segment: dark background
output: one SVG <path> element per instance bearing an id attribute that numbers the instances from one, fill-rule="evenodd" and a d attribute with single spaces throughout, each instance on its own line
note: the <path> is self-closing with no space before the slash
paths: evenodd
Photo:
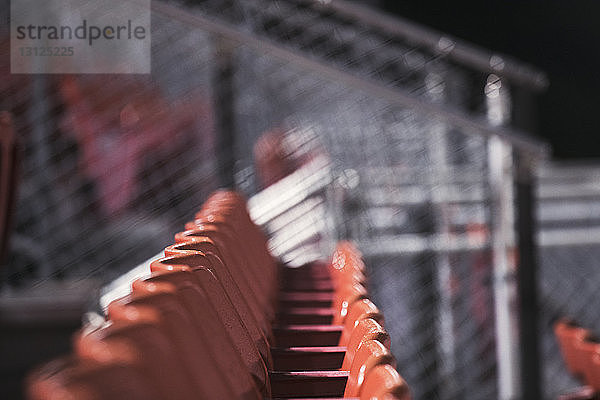
<path id="1" fill-rule="evenodd" d="M 537 134 L 551 142 L 554 157 L 563 159 L 600 157 L 600 44 L 600 0 L 585 0 L 569 1 L 565 0 L 529 1 L 525 0 L 463 1 L 430 1 L 382 0 L 375 3 L 383 9 L 492 50 L 507 54 L 538 67 L 548 74 L 551 85 L 544 94 L 538 96 L 538 119 Z"/>

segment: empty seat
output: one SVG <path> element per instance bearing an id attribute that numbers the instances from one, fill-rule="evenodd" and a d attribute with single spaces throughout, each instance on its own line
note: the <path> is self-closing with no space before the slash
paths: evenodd
<path id="1" fill-rule="evenodd" d="M 578 345 L 588 333 L 585 329 L 577 326 L 570 321 L 562 320 L 555 324 L 554 329 L 559 346 L 567 367 L 571 373 L 578 376 L 582 376 L 584 368 L 580 358 L 579 359 L 577 349 Z"/>
<path id="2" fill-rule="evenodd" d="M 157 311 L 160 316 L 159 326 L 174 346 L 174 350 L 192 377 L 197 390 L 204 390 L 204 376 L 208 379 L 221 379 L 217 366 L 216 355 L 212 353 L 210 348 L 202 338 L 196 328 L 186 310 L 176 297 L 175 291 L 170 287 L 164 285 L 153 292 L 143 293 L 136 291 L 109 304 L 107 315 L 109 319 L 114 320 L 127 319 L 129 314 L 137 312 L 141 308 L 150 308 Z"/>
<path id="3" fill-rule="evenodd" d="M 588 332 L 580 341 L 575 341 L 575 349 L 577 356 L 577 366 L 581 366 L 582 371 L 581 375 L 586 383 L 594 389 L 594 391 L 600 391 L 600 344 L 597 339 L 591 336 Z"/>
<path id="4" fill-rule="evenodd" d="M 376 340 L 367 340 L 361 344 L 356 353 L 349 372 L 348 379 L 343 397 L 359 397 L 365 378 L 375 366 L 389 364 L 395 367 L 395 360 L 387 348 L 380 342 Z"/>
<path id="5" fill-rule="evenodd" d="M 368 318 L 360 321 L 351 334 L 347 346 L 330 346 L 300 347 L 280 348 L 274 349 L 274 357 L 275 365 L 278 370 L 285 370 L 289 371 L 300 370 L 327 370 L 332 369 L 349 370 L 355 355 L 358 349 L 363 342 L 370 340 L 378 340 L 389 349 L 391 345 L 389 336 L 382 326 L 372 319 Z"/>
<path id="6" fill-rule="evenodd" d="M 197 228 L 201 228 L 208 224 L 215 224 L 215 226 L 224 228 L 229 230 L 232 237 L 243 238 L 244 240 L 238 244 L 243 250 L 246 255 L 252 258 L 257 266 L 263 272 L 264 276 L 269 282 L 273 282 L 276 278 L 277 268 L 276 262 L 269 252 L 267 241 L 263 234 L 257 226 L 253 224 L 244 207 L 239 206 L 232 209 L 231 213 L 221 207 L 217 207 L 206 205 L 200 212 L 196 214 L 194 223 Z"/>
<path id="7" fill-rule="evenodd" d="M 339 345 L 346 346 L 354 329 L 362 319 L 370 318 L 376 321 L 383 326 L 384 321 L 383 316 L 375 305 L 368 299 L 360 299 L 351 304 L 348 311 L 341 336 L 339 341 Z"/>
<path id="8" fill-rule="evenodd" d="M 348 313 L 348 307 L 356 301 L 367 298 L 367 289 L 361 284 L 357 282 L 343 286 L 335 291 L 332 307 L 334 311 L 332 323 L 335 325 L 339 325 L 343 324 Z"/>
<path id="9" fill-rule="evenodd" d="M 127 319 L 108 323 L 98 328 L 86 332 L 76 337 L 74 345 L 76 353 L 80 358 L 103 363 L 112 362 L 122 362 L 125 356 L 128 363 L 148 381 L 154 383 L 159 398 L 164 399 L 192 400 L 206 394 L 197 391 L 193 383 L 193 376 L 184 366 L 180 358 L 177 348 L 159 326 L 161 322 L 160 316 L 157 312 L 147 308 L 140 307 L 127 313 Z"/>
<path id="10" fill-rule="evenodd" d="M 257 302 L 264 315 L 264 318 L 270 323 L 274 320 L 275 313 L 274 309 L 275 305 L 270 292 L 275 289 L 269 289 L 262 278 L 260 273 L 249 261 L 247 257 L 240 253 L 239 245 L 238 244 L 242 239 L 236 241 L 226 235 L 223 231 L 212 225 L 203 225 L 202 229 L 189 230 L 175 234 L 175 243 L 193 242 L 195 237 L 209 237 L 217 246 L 223 258 L 222 260 L 232 274 L 236 276 L 236 280 L 245 282 L 245 287 L 252 299 Z"/>
<path id="11" fill-rule="evenodd" d="M 265 315 L 263 310 L 252 294 L 252 290 L 248 286 L 248 281 L 239 274 L 234 273 L 224 264 L 222 255 L 213 240 L 206 236 L 193 236 L 193 241 L 184 242 L 169 246 L 164 251 L 166 257 L 179 257 L 180 262 L 187 266 L 194 267 L 201 265 L 211 270 L 218 279 L 239 314 L 243 318 L 245 326 L 255 339 L 264 341 L 266 347 L 266 336 L 271 336 L 271 326 Z M 161 262 L 154 265 L 155 269 L 165 263 Z"/>
<path id="12" fill-rule="evenodd" d="M 156 260 L 151 263 L 151 272 L 160 271 L 191 270 L 206 294 L 209 301 L 224 325 L 231 338 L 240 351 L 250 351 L 247 342 L 254 343 L 266 365 L 270 365 L 271 361 L 268 340 L 259 332 L 255 332 L 248 329 L 248 324 L 244 323 L 244 317 L 248 318 L 248 316 L 242 317 L 236 309 L 219 281 L 213 273 L 207 268 L 203 267 L 197 263 L 197 257 L 169 257 Z"/>
<path id="13" fill-rule="evenodd" d="M 158 389 L 155 383 L 147 379 L 136 369 L 124 362 L 99 362 L 88 360 L 84 360 L 71 356 L 53 360 L 39 367 L 30 374 L 26 381 L 26 395 L 29 400 L 110 400 L 114 399 L 149 400 L 161 400 Z"/>
<path id="14" fill-rule="evenodd" d="M 385 330 L 378 322 L 371 318 L 367 318 L 360 321 L 353 330 L 351 334 L 346 348 L 346 352 L 341 369 L 344 370 L 350 370 L 353 361 L 356 353 L 363 343 L 370 340 L 376 340 L 383 344 L 388 350 L 391 346 L 389 334 Z"/>
<path id="15" fill-rule="evenodd" d="M 208 198 L 201 209 L 195 216 L 194 225 L 201 226 L 211 222 L 231 229 L 234 236 L 237 235 L 245 239 L 238 245 L 244 248 L 247 255 L 255 258 L 263 272 L 266 279 L 270 281 L 275 278 L 276 270 L 276 262 L 268 251 L 267 240 L 263 233 L 252 221 L 246 207 L 246 200 L 237 192 L 221 190 L 214 193 Z"/>
<path id="16" fill-rule="evenodd" d="M 196 328 L 200 333 L 200 339 L 205 343 L 222 371 L 228 373 L 238 381 L 247 375 L 251 374 L 257 386 L 265 395 L 269 395 L 267 367 L 250 336 L 242 328 L 232 339 L 231 334 L 224 325 L 221 318 L 214 308 L 210 299 L 205 292 L 195 273 L 190 270 L 181 270 L 177 271 L 161 271 L 153 272 L 151 277 L 135 281 L 132 286 L 134 291 L 155 291 L 158 285 L 170 284 L 193 320 Z"/>
<path id="17" fill-rule="evenodd" d="M 408 386 L 398 373 L 395 368 L 390 365 L 385 364 L 376 366 L 366 375 L 360 395 L 360 400 L 410 400 L 411 398 Z"/>
<path id="18" fill-rule="evenodd" d="M 364 263 L 360 255 L 353 245 L 348 242 L 340 242 L 336 248 L 331 260 L 330 267 L 331 275 L 337 287 L 344 284 L 358 282 L 363 284 L 366 282 L 365 269 Z"/>

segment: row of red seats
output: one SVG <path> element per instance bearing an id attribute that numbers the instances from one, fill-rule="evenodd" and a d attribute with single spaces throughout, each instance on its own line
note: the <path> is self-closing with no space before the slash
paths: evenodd
<path id="1" fill-rule="evenodd" d="M 564 319 L 557 322 L 554 326 L 554 330 L 563 359 L 570 373 L 587 385 L 587 386 L 574 393 L 563 396 L 564 400 L 587 399 L 596 399 L 600 391 L 600 343 L 589 330 L 576 325 L 573 321 Z"/>
<path id="2" fill-rule="evenodd" d="M 106 311 L 106 322 L 98 327 L 86 327 L 74 338 L 74 354 L 47 364 L 30 374 L 27 390 L 29 399 L 240 399 L 328 397 L 405 400 L 410 398 L 407 386 L 395 369 L 394 360 L 389 350 L 390 340 L 383 327 L 383 316 L 368 298 L 364 265 L 357 249 L 349 243 L 340 243 L 330 263 L 318 262 L 296 269 L 279 266 L 268 251 L 266 238 L 249 217 L 244 198 L 233 192 L 220 191 L 210 197 L 192 222 L 186 224 L 186 230 L 175 235 L 175 243 L 165 249 L 165 256 L 151 263 L 151 275 L 133 282 L 131 293 L 110 303 Z"/>

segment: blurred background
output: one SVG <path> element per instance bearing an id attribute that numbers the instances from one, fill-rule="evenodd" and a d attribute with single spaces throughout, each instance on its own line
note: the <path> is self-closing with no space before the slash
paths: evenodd
<path id="1" fill-rule="evenodd" d="M 595 2 L 457 2 L 261 0 L 152 1 L 152 73 L 148 75 L 10 75 L 8 0 L 0 8 L 0 103 L 2 144 L 2 236 L 0 280 L 0 385 L 10 398 L 20 398 L 23 376 L 35 364 L 69 350 L 71 336 L 88 311 L 101 312 L 100 298 L 108 284 L 164 249 L 211 192 L 220 187 L 233 187 L 248 195 L 251 214 L 271 238 L 271 251 L 291 265 L 328 256 L 336 239 L 354 239 L 366 257 L 374 300 L 382 307 L 398 364 L 416 399 L 553 399 L 578 385 L 564 367 L 551 325 L 566 315 L 592 329 L 600 329 L 597 262 L 600 255 L 600 164 L 595 129 L 600 126 L 596 45 L 600 43 L 600 29 L 593 20 L 600 8 Z"/>
<path id="2" fill-rule="evenodd" d="M 600 43 L 600 29 L 595 18 L 600 12 L 600 5 L 594 1 L 583 0 L 574 4 L 561 1 L 529 1 L 521 2 L 491 1 L 487 2 L 465 1 L 449 2 L 423 1 L 375 1 L 370 3 L 392 13 L 427 25 L 485 47 L 509 54 L 537 66 L 548 74 L 551 83 L 547 91 L 539 97 L 537 105 L 537 133 L 552 143 L 554 157 L 562 159 L 598 158 L 599 154 L 597 131 L 600 121 L 595 108 L 599 101 L 600 80 L 597 73 L 600 62 L 600 56 L 593 50 Z"/>

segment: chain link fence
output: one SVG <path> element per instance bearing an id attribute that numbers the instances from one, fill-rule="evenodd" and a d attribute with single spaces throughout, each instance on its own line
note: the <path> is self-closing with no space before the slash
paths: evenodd
<path id="1" fill-rule="evenodd" d="M 1 91 L 1 108 L 13 112 L 21 146 L 22 168 L 11 253 L 5 278 L 8 283 L 16 285 L 33 280 L 66 277 L 100 276 L 107 279 L 158 252 L 190 214 L 217 185 L 210 85 L 212 66 L 208 36 L 197 30 L 192 31 L 165 18 L 153 15 L 153 75 L 9 75 L 8 38 L 3 39 L 2 63 L 6 72 Z"/>
<path id="2" fill-rule="evenodd" d="M 516 157 L 536 159 L 540 146 L 509 127 L 515 106 L 512 94 L 542 86 L 543 77 L 528 67 L 515 68 L 507 58 L 490 56 L 484 69 L 457 54 L 462 45 L 445 35 L 428 41 L 412 25 L 396 25 L 342 2 L 286 1 L 155 1 L 152 14 L 152 73 L 148 75 L 9 75 L 7 32 L 2 32 L 0 106 L 14 114 L 23 157 L 14 233 L 3 279 L 11 287 L 58 279 L 98 278 L 106 282 L 160 251 L 214 188 L 231 182 L 261 203 L 269 203 L 269 197 L 294 192 L 290 187 L 263 192 L 254 167 L 256 144 L 266 132 L 283 131 L 288 155 L 309 160 L 316 154 L 328 158 L 325 197 L 311 197 L 290 215 L 269 222 L 274 252 L 290 259 L 301 250 L 325 256 L 334 238 L 354 238 L 367 258 L 374 300 L 383 310 L 400 371 L 410 385 L 415 399 L 478 399 L 507 398 L 518 389 L 518 376 L 510 369 L 517 364 L 515 304 L 516 239 L 513 200 Z M 580 200 L 549 192 L 570 182 L 558 169 L 540 173 L 541 269 L 541 336 L 545 398 L 551 398 L 574 385 L 562 365 L 549 325 L 558 315 L 569 314 L 588 327 L 598 327 L 594 312 L 594 265 L 599 245 L 563 242 L 559 239 L 572 222 L 570 205 Z M 593 209 L 598 181 L 592 173 L 579 185 L 591 191 L 577 210 L 587 210 L 578 232 L 595 229 L 588 215 Z M 300 227 L 315 234 L 299 237 Z"/>

